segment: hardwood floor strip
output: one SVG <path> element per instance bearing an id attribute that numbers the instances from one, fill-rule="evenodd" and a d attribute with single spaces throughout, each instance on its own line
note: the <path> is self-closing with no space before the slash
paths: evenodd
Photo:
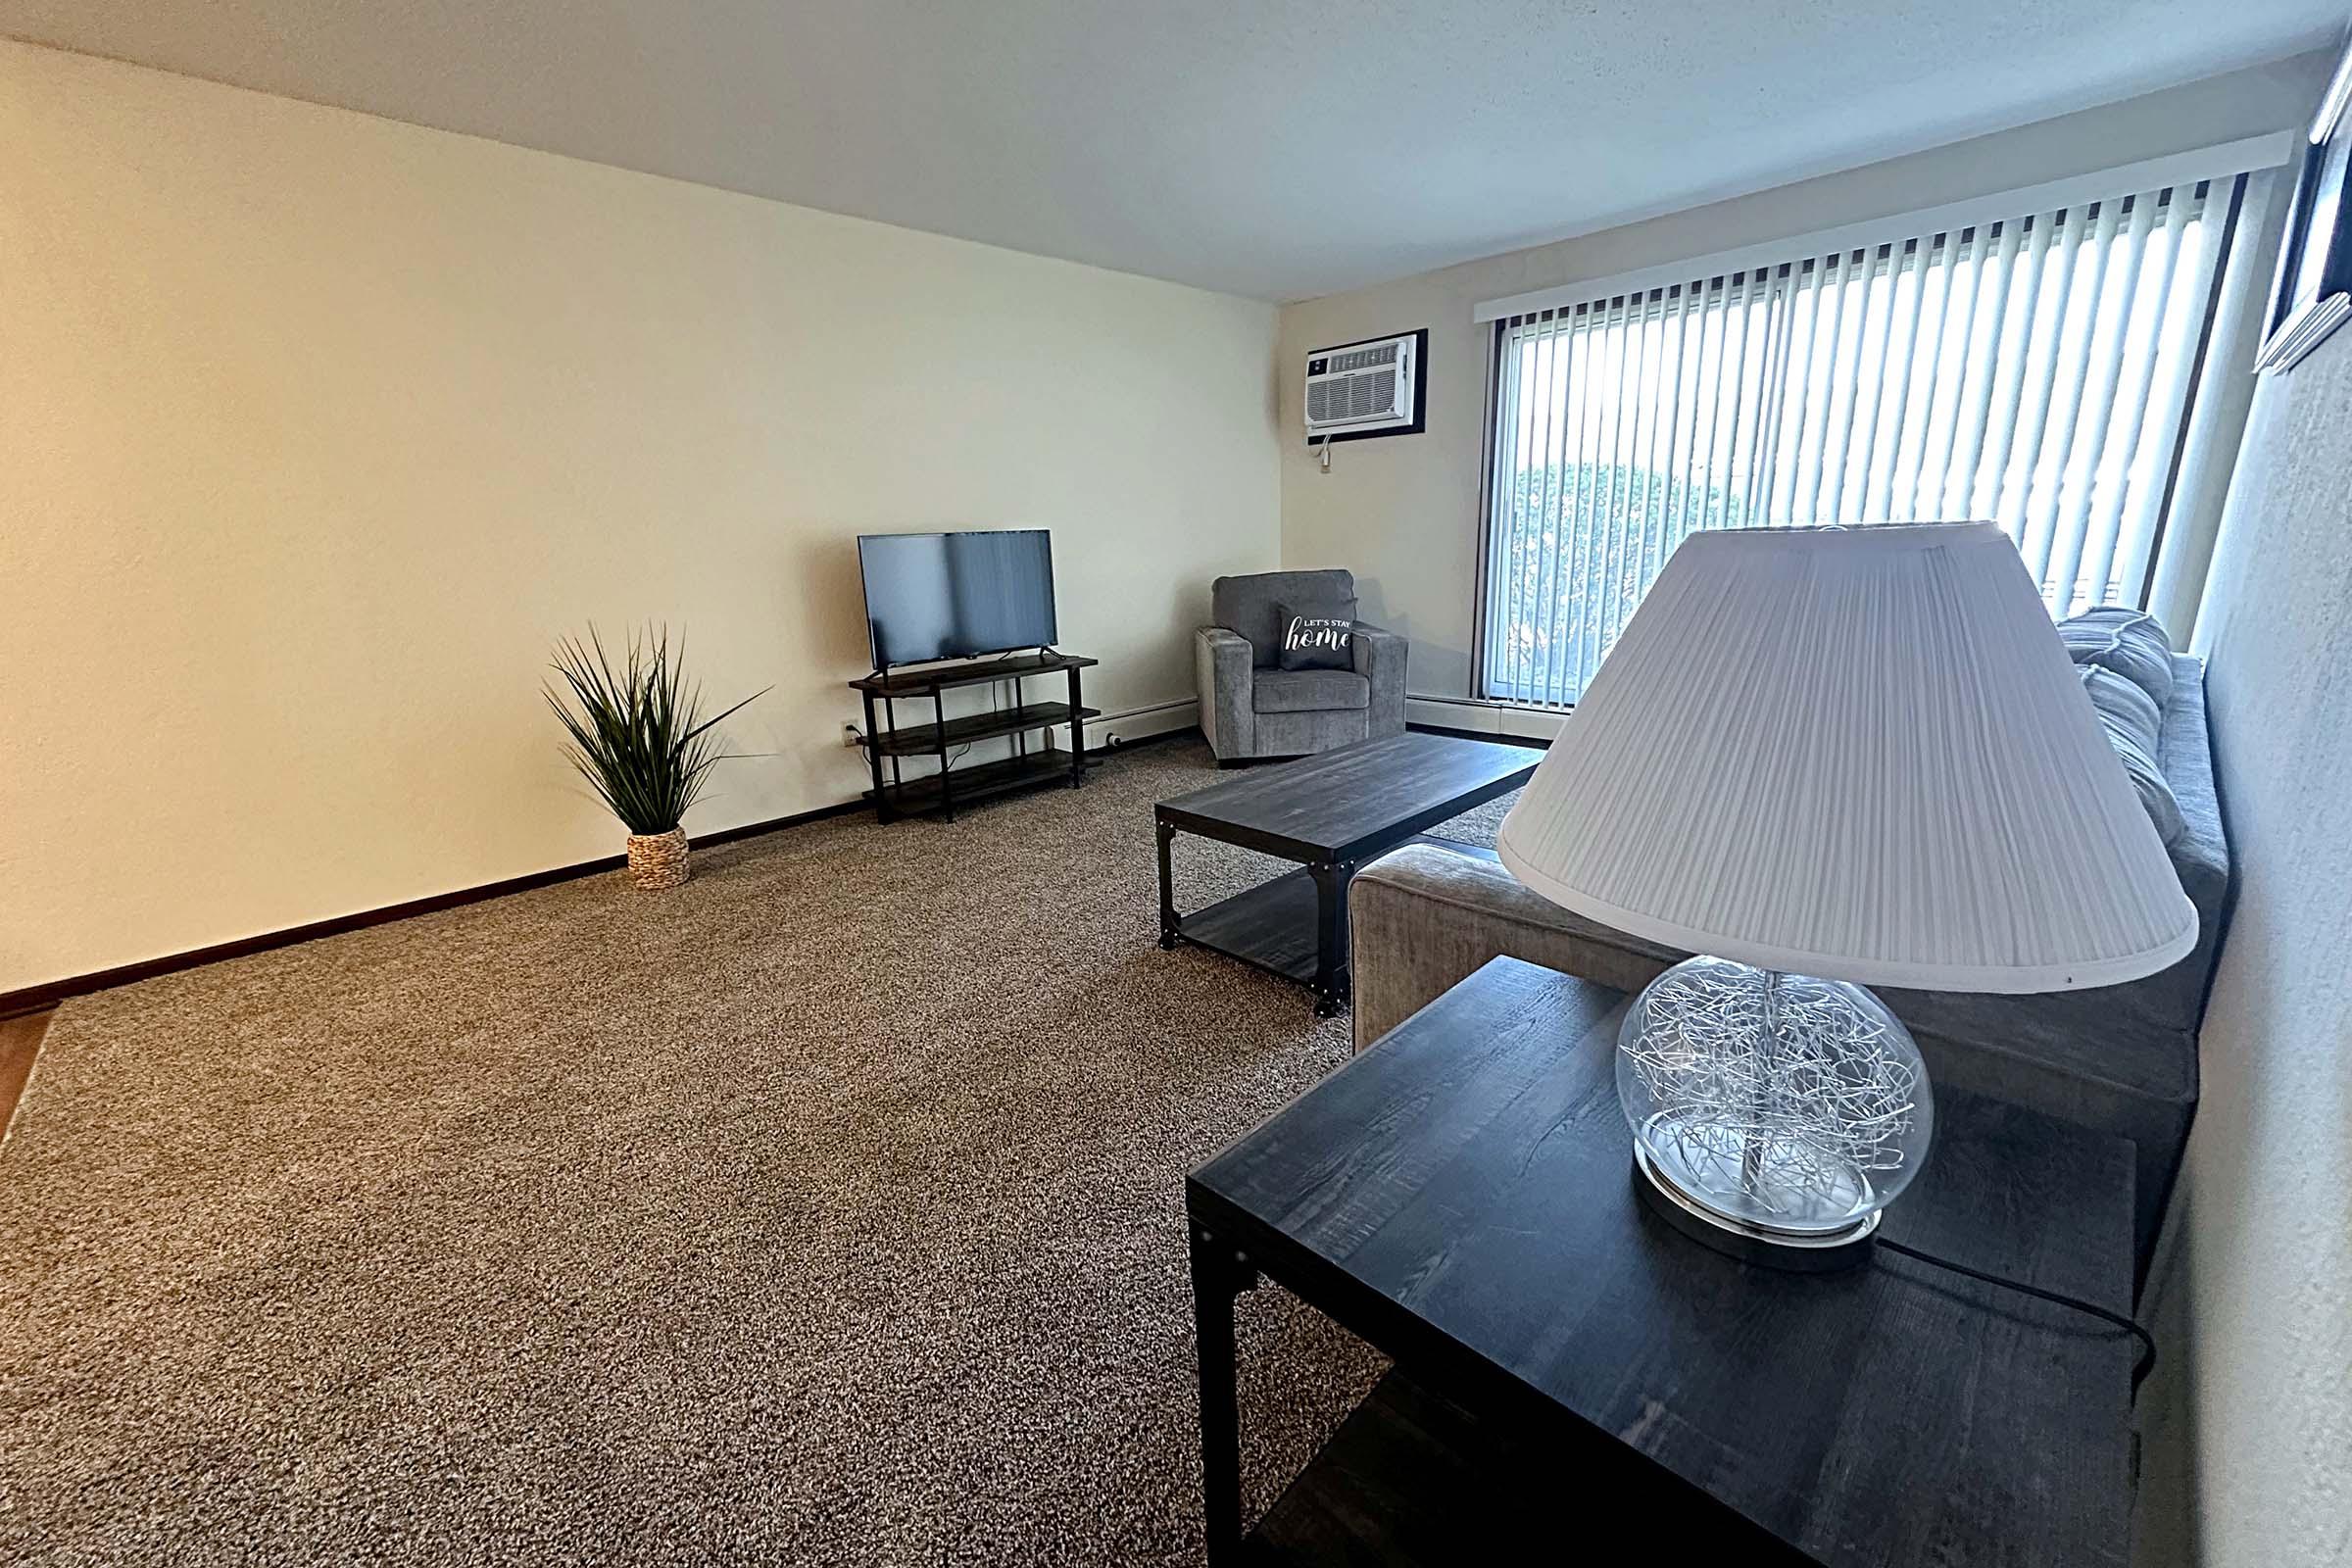
<path id="1" fill-rule="evenodd" d="M 27 1083 L 39 1046 L 47 1030 L 53 1009 L 43 1010 L 0 1019 L 0 1141 L 4 1141 L 16 1107 Z"/>

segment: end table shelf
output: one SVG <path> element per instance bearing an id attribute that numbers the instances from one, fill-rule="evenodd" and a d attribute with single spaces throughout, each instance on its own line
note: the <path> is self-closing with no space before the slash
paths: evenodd
<path id="1" fill-rule="evenodd" d="M 865 797 L 875 803 L 878 820 L 887 823 L 908 815 L 939 814 L 952 821 L 956 805 L 1017 790 L 1055 784 L 1080 787 L 1085 770 L 1084 722 L 1100 712 L 1083 705 L 1079 672 L 1100 662 L 1093 658 L 1045 651 L 909 670 L 881 671 L 849 683 L 864 700 L 865 729 L 861 739 L 873 782 Z M 1013 701 L 1010 707 L 950 718 L 944 710 L 946 690 L 994 682 L 1011 685 Z M 956 750 L 991 738 L 1012 740 L 1014 755 L 958 768 L 953 760 Z M 1021 689 L 1025 677 L 1066 674 L 1067 701 L 1028 702 Z M 1068 755 L 1028 748 L 1029 736 L 1068 726 Z M 929 701 L 930 721 L 903 726 L 897 722 L 898 701 Z M 904 777 L 901 764 L 906 758 L 934 758 L 938 771 L 911 778 Z"/>

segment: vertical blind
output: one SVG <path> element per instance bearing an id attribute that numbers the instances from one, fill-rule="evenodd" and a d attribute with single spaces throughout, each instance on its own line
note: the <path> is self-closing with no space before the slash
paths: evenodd
<path id="1" fill-rule="evenodd" d="M 1483 656 L 1486 696 L 1538 705 L 1572 705 L 1677 542 L 1697 528 L 1994 518 L 2017 544 L 2053 613 L 2145 600 L 2241 175 L 2140 192 L 1546 309 L 1498 321 Z"/>

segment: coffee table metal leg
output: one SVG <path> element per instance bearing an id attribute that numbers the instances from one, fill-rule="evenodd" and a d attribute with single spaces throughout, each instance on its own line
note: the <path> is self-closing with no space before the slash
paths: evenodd
<path id="1" fill-rule="evenodd" d="M 1307 867 L 1317 889 L 1317 962 L 1313 990 L 1316 998 L 1315 1012 L 1318 1017 L 1334 1017 L 1348 999 L 1347 895 L 1354 866 L 1344 862 L 1316 862 Z"/>
<path id="2" fill-rule="evenodd" d="M 1174 824 L 1159 820 L 1156 824 L 1159 900 L 1159 946 L 1164 950 L 1172 950 L 1177 944 L 1181 920 L 1173 902 L 1171 854 L 1171 845 L 1177 830 Z"/>
<path id="3" fill-rule="evenodd" d="M 1191 1272 L 1196 1317 L 1203 1499 L 1207 1562 L 1214 1568 L 1236 1561 L 1241 1544 L 1240 1450 L 1234 1302 L 1239 1294 L 1255 1283 L 1255 1270 L 1231 1245 L 1211 1235 L 1196 1222 L 1191 1229 Z"/>

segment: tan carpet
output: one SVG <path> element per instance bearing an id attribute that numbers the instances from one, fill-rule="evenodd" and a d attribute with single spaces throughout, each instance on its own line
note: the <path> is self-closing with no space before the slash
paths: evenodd
<path id="1" fill-rule="evenodd" d="M 1344 1058 L 1347 1020 L 1314 1023 L 1304 993 L 1204 953 L 1157 951 L 1151 801 L 1213 778 L 1198 744 L 1170 743 L 1114 759 L 1084 789 L 1002 802 L 951 825 L 840 819 L 701 853 L 686 889 L 645 897 L 600 877 L 167 978 L 71 1004 L 58 1014 L 0 1162 L 0 1562 L 1157 1563 L 1199 1559 L 1198 1470 L 1181 1176 Z M 1295 1302 L 1263 1289 L 1242 1302 L 1247 1464 L 1259 1506 L 1379 1370 L 1372 1354 Z M 1263 877 L 1270 862 L 1184 838 L 1177 849 L 1187 906 Z M 1489 843 L 1500 802 L 1448 830 Z"/>

